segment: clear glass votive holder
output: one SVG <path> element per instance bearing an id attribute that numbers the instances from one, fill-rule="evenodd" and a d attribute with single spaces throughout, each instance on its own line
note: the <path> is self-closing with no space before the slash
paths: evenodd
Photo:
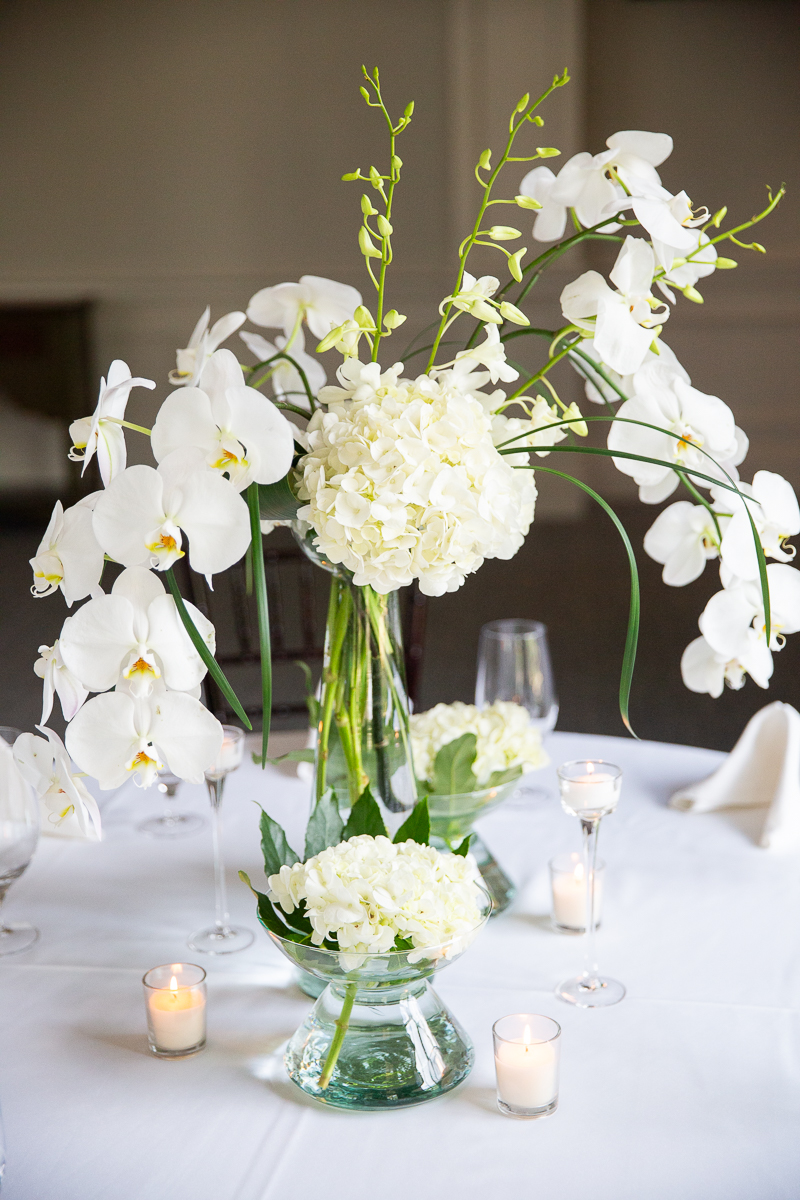
<path id="1" fill-rule="evenodd" d="M 622 771 L 617 765 L 600 760 L 577 760 L 562 764 L 557 770 L 562 807 L 568 814 L 577 816 L 584 821 L 598 821 L 616 809 L 620 794 Z"/>
<path id="2" fill-rule="evenodd" d="M 493 1026 L 494 1049 L 497 1085 L 498 1108 L 505 1115 L 520 1119 L 533 1119 L 549 1115 L 556 1110 L 558 1103 L 561 1028 L 557 1022 L 543 1015 L 529 1014 L 516 1014 L 500 1018 Z"/>
<path id="3" fill-rule="evenodd" d="M 552 903 L 552 920 L 554 928 L 559 932 L 581 934 L 585 933 L 586 915 L 586 882 L 583 855 L 577 852 L 557 856 L 549 862 Z M 599 860 L 595 866 L 595 893 L 594 897 L 595 927 L 599 929 L 601 922 L 605 863 Z"/>
<path id="4" fill-rule="evenodd" d="M 161 1057 L 181 1057 L 194 1054 L 206 1045 L 206 972 L 195 964 L 175 963 L 158 966 L 148 971 L 143 978 L 149 1041 L 152 1052 Z"/>

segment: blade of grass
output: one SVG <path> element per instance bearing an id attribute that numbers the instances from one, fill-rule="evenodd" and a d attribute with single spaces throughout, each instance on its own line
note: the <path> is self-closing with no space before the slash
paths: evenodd
<path id="1" fill-rule="evenodd" d="M 255 592 L 257 606 L 262 689 L 262 738 L 261 761 L 262 769 L 266 767 L 271 718 L 272 696 L 272 678 L 271 645 L 268 601 L 260 519 L 259 490 L 257 483 L 251 483 L 247 489 L 247 499 L 250 516 L 253 572 L 253 587 Z"/>

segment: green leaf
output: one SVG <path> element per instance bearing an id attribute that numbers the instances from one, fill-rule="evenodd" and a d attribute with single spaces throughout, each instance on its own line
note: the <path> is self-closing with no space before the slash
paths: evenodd
<path id="1" fill-rule="evenodd" d="M 267 896 L 253 888 L 249 878 L 245 872 L 240 870 L 239 877 L 250 889 L 257 900 L 257 913 L 259 921 L 266 929 L 280 937 L 297 942 L 305 942 L 309 940 L 311 934 L 293 928 L 286 923 L 287 919 L 286 914 L 279 915 L 277 908 Z"/>
<path id="2" fill-rule="evenodd" d="M 477 789 L 477 781 L 472 768 L 477 754 L 477 736 L 473 733 L 466 733 L 459 738 L 448 743 L 439 750 L 435 758 L 432 778 L 433 792 L 440 795 L 454 795 L 473 791 Z"/>
<path id="3" fill-rule="evenodd" d="M 261 762 L 262 768 L 266 767 L 272 704 L 272 670 L 269 613 L 262 539 L 259 512 L 259 485 L 254 482 L 247 489 L 247 500 L 250 517 L 253 572 L 253 586 L 256 597 L 258 622 L 262 691 L 262 747 Z"/>
<path id="4" fill-rule="evenodd" d="M 317 726 L 321 715 L 321 707 L 316 695 L 316 690 L 314 684 L 313 674 L 309 665 L 305 662 L 301 660 L 294 660 L 294 664 L 303 672 L 306 692 L 306 704 L 309 715 L 309 722 L 311 726 Z"/>
<path id="5" fill-rule="evenodd" d="M 209 673 L 238 717 L 245 725 L 248 730 L 252 730 L 252 724 L 234 691 L 193 622 L 181 595 L 171 566 L 165 573 L 166 579 L 180 617 L 193 644 Z"/>
<path id="6" fill-rule="evenodd" d="M 465 857 L 468 853 L 473 834 L 470 834 L 463 838 L 458 847 L 452 852 L 456 855 Z"/>
<path id="7" fill-rule="evenodd" d="M 497 771 L 492 774 L 485 786 L 488 788 L 495 788 L 512 781 L 520 777 L 522 773 L 522 768 L 519 766 L 503 771 Z"/>
<path id="8" fill-rule="evenodd" d="M 378 805 L 371 793 L 368 785 L 360 797 L 353 806 L 342 834 L 342 840 L 348 840 L 352 837 L 366 834 L 374 837 L 381 836 L 389 836 Z"/>
<path id="9" fill-rule="evenodd" d="M 279 756 L 266 758 L 268 763 L 275 765 L 286 761 L 291 762 L 303 762 L 314 763 L 315 759 L 315 751 L 312 749 L 301 749 L 291 751 Z M 251 757 L 253 762 L 259 766 L 262 761 L 262 755 L 254 752 Z"/>
<path id="10" fill-rule="evenodd" d="M 285 520 L 294 520 L 303 503 L 292 493 L 288 474 L 275 483 L 264 485 L 257 485 L 260 514 L 261 519 L 270 521 Z"/>
<path id="11" fill-rule="evenodd" d="M 317 801 L 307 824 L 304 855 L 304 862 L 329 847 L 337 845 L 343 840 L 344 825 L 340 815 L 336 793 L 332 788 L 328 788 Z"/>
<path id="12" fill-rule="evenodd" d="M 428 845 L 430 837 L 430 821 L 428 800 L 426 796 L 417 802 L 407 819 L 399 828 L 393 840 L 396 845 L 406 841 L 412 841 L 421 845 Z"/>
<path id="13" fill-rule="evenodd" d="M 265 874 L 269 876 L 278 873 L 283 865 L 292 865 L 300 860 L 298 856 L 289 845 L 283 830 L 262 808 L 262 815 L 260 821 Z"/>

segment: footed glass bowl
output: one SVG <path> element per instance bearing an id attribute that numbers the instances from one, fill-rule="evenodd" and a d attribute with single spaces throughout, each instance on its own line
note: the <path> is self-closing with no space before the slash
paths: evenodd
<path id="1" fill-rule="evenodd" d="M 290 1077 L 297 1086 L 320 1101 L 337 1107 L 360 1110 L 377 1110 L 411 1106 L 431 1100 L 454 1088 L 469 1074 L 475 1055 L 469 1038 L 429 984 L 432 975 L 460 957 L 486 922 L 491 910 L 491 897 L 481 888 L 481 919 L 472 930 L 438 947 L 381 954 L 356 954 L 332 951 L 290 941 L 267 930 L 287 959 L 327 984 L 309 1014 L 289 1042 L 283 1059 Z"/>
<path id="2" fill-rule="evenodd" d="M 520 776 L 508 782 L 472 792 L 449 795 L 429 794 L 428 799 L 431 827 L 431 843 L 440 849 L 456 849 L 465 836 L 473 835 L 470 849 L 476 860 L 485 885 L 493 900 L 493 915 L 497 915 L 508 907 L 516 893 L 516 888 L 497 862 L 489 849 L 478 835 L 473 833 L 473 822 L 497 807 L 512 795 L 519 786 Z"/>

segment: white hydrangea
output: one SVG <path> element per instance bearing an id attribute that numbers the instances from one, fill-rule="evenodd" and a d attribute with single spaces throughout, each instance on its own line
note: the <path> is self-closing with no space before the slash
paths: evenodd
<path id="1" fill-rule="evenodd" d="M 527 455 L 501 456 L 495 446 L 511 436 L 506 418 L 491 414 L 506 398 L 501 391 L 488 396 L 478 390 L 491 376 L 485 372 L 474 373 L 477 359 L 457 363 L 454 368 L 412 379 L 401 379 L 402 363 L 382 372 L 379 365 L 348 358 L 337 373 L 342 387 L 323 388 L 319 394 L 328 411 L 317 409 L 306 430 L 309 451 L 300 462 L 299 497 L 307 502 L 298 515 L 316 530 L 315 544 L 332 561 L 352 570 L 356 585 L 369 585 L 384 594 L 418 579 L 422 593 L 435 596 L 456 590 L 487 558 L 510 559 L 519 549 L 533 519 L 536 490 L 531 470 L 515 470 L 511 462 L 527 462 Z"/>
<path id="2" fill-rule="evenodd" d="M 326 938 L 336 939 L 341 950 L 357 953 L 387 953 L 394 947 L 395 938 L 410 939 L 416 949 L 408 960 L 456 956 L 470 943 L 481 921 L 481 894 L 477 885 L 478 873 L 473 858 L 441 853 L 434 847 L 409 841 L 396 845 L 384 836 L 359 835 L 326 850 L 304 862 L 285 867 L 268 878 L 269 897 L 288 914 L 301 907 L 313 925 L 312 944 L 320 946 Z"/>
<path id="3" fill-rule="evenodd" d="M 509 701 L 499 701 L 480 709 L 466 703 L 438 704 L 428 711 L 410 717 L 411 743 L 416 776 L 420 779 L 429 780 L 433 772 L 435 756 L 442 747 L 468 733 L 475 733 L 477 741 L 477 753 L 473 768 L 478 784 L 485 787 L 493 774 L 519 768 L 522 773 L 545 766 L 550 761 L 543 749 L 539 730 L 531 724 L 529 714 L 524 707 Z"/>

